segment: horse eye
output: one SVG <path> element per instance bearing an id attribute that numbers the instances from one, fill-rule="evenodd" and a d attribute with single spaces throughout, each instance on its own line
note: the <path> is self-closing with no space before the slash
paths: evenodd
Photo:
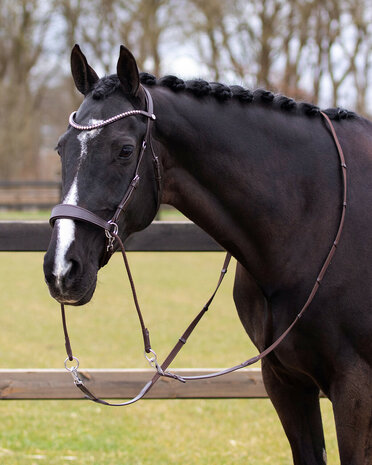
<path id="1" fill-rule="evenodd" d="M 134 147 L 131 145 L 124 145 L 121 150 L 120 155 L 119 153 L 119 158 L 127 158 L 133 153 Z"/>

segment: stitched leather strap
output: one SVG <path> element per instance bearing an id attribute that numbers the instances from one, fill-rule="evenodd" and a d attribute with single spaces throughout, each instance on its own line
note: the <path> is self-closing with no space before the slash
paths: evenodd
<path id="1" fill-rule="evenodd" d="M 54 226 L 55 221 L 58 219 L 62 219 L 64 218 L 83 221 L 97 226 L 105 230 L 111 230 L 111 223 L 103 219 L 97 215 L 90 211 L 86 209 L 79 206 L 68 204 L 59 204 L 52 209 L 51 216 L 49 221 L 51 226 Z"/>
<path id="2" fill-rule="evenodd" d="M 153 152 L 150 135 L 151 131 L 151 127 L 153 119 L 148 117 L 145 135 L 143 140 L 134 175 L 132 180 L 126 192 L 118 206 L 112 220 L 115 224 L 119 219 L 120 215 L 125 211 L 131 199 L 134 192 L 138 185 L 140 180 L 139 171 L 149 140 L 150 142 L 150 147 L 155 165 L 156 172 L 155 177 L 159 176 L 158 165 L 158 159 Z M 151 95 L 148 90 L 144 87 L 142 87 L 145 94 L 148 110 L 148 114 L 153 115 L 153 101 Z M 159 204 L 160 200 L 159 189 L 161 183 L 157 182 L 158 196 L 158 206 Z"/>
<path id="3" fill-rule="evenodd" d="M 183 334 L 179 339 L 176 344 L 152 378 L 142 389 L 139 394 L 132 399 L 122 403 L 111 403 L 103 400 L 94 395 L 85 385 L 79 376 L 77 370 L 73 370 L 69 369 L 73 376 L 75 385 L 83 392 L 86 398 L 97 403 L 110 406 L 122 406 L 129 405 L 141 399 L 152 387 L 156 383 L 160 376 L 164 376 L 173 378 L 183 382 L 184 379 L 172 373 L 166 371 L 169 366 L 182 348 L 193 331 L 203 316 L 208 310 L 226 274 L 232 256 L 227 252 L 224 262 L 216 288 L 202 309 L 192 321 Z M 145 343 L 145 351 L 147 342 L 150 353 L 151 348 L 147 329 L 144 324 L 136 293 L 134 284 L 128 263 L 124 246 L 119 237 L 116 237 L 120 247 L 130 283 L 137 312 L 140 322 Z M 65 309 L 63 304 L 61 304 L 61 310 L 66 350 L 69 360 L 73 361 L 75 357 L 73 356 L 66 322 Z"/>
<path id="4" fill-rule="evenodd" d="M 277 340 L 263 351 L 257 355 L 236 366 L 213 373 L 205 375 L 197 376 L 181 377 L 183 381 L 211 378 L 223 375 L 249 366 L 261 360 L 274 350 L 286 337 L 297 323 L 312 302 L 320 286 L 322 280 L 331 262 L 334 255 L 342 233 L 346 213 L 347 199 L 347 168 L 343 151 L 332 123 L 329 118 L 325 113 L 321 112 L 321 114 L 329 126 L 334 142 L 336 146 L 342 170 L 343 190 L 343 197 L 341 217 L 336 235 L 330 250 L 325 261 L 322 266 L 318 276 L 307 300 L 289 327 L 279 336 Z"/>

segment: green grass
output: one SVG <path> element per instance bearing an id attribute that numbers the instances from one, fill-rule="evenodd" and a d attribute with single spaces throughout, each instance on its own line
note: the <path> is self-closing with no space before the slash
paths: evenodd
<path id="1" fill-rule="evenodd" d="M 31 209 L 27 210 L 0 210 L 0 220 L 24 220 L 22 221 L 31 220 L 47 220 L 50 216 L 50 210 L 42 210 Z"/>
<path id="2" fill-rule="evenodd" d="M 291 453 L 277 416 L 268 400 L 146 400 L 125 408 L 109 408 L 82 401 L 0 401 L 0 463 L 6 465 L 62 464 L 135 465 L 165 465 L 185 463 L 190 465 L 229 464 L 291 464 Z M 50 298 L 42 276 L 42 253 L 0 253 L 0 367 L 5 368 L 61 368 L 65 357 L 58 305 Z M 205 302 L 214 286 L 223 260 L 223 253 L 130 253 L 129 257 L 146 321 L 151 333 L 152 345 L 162 360 L 189 322 Z M 140 331 L 120 257 L 117 253 L 101 272 L 93 302 L 81 308 L 68 308 L 68 318 L 74 353 L 79 357 L 82 367 L 147 367 L 143 357 Z M 241 362 L 256 352 L 243 330 L 233 307 L 231 295 L 234 265 L 230 271 L 213 306 L 173 365 L 177 367 L 224 367 Z M 329 463 L 338 463 L 336 442 L 330 403 L 322 399 Z"/>

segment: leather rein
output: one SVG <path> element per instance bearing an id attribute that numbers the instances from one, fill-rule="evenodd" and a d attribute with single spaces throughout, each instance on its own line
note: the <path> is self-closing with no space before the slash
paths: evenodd
<path id="1" fill-rule="evenodd" d="M 111 403 L 97 397 L 89 390 L 81 379 L 78 372 L 79 360 L 73 356 L 67 326 L 64 304 L 60 304 L 67 356 L 64 367 L 71 373 L 75 385 L 82 391 L 86 398 L 100 404 L 112 406 L 123 406 L 131 404 L 143 398 L 160 377 L 170 377 L 182 382 L 220 376 L 243 368 L 252 365 L 265 357 L 275 349 L 295 326 L 313 300 L 320 286 L 322 280 L 332 260 L 341 237 L 345 218 L 347 201 L 347 178 L 345 157 L 332 123 L 327 115 L 321 111 L 322 116 L 327 123 L 336 146 L 342 170 L 343 190 L 342 210 L 338 228 L 335 238 L 313 287 L 305 303 L 291 324 L 272 344 L 259 354 L 235 366 L 211 374 L 196 376 L 180 376 L 167 370 L 203 316 L 208 310 L 220 286 L 227 271 L 232 256 L 227 252 L 224 262 L 216 287 L 211 296 L 203 307 L 186 329 L 162 364 L 158 363 L 156 353 L 151 347 L 149 332 L 145 325 L 128 261 L 124 245 L 119 236 L 118 220 L 120 216 L 126 209 L 140 180 L 139 169 L 147 147 L 150 146 L 151 154 L 153 159 L 158 191 L 158 202 L 160 204 L 161 174 L 159 161 L 153 150 L 151 142 L 151 123 L 157 119 L 153 112 L 153 100 L 147 89 L 141 86 L 145 93 L 147 107 L 147 111 L 139 110 L 131 110 L 95 124 L 82 126 L 75 122 L 75 112 L 70 115 L 69 124 L 76 129 L 87 131 L 99 128 L 128 116 L 141 115 L 147 117 L 147 125 L 133 178 L 128 187 L 113 217 L 108 221 L 103 219 L 92 212 L 76 205 L 60 204 L 54 207 L 51 214 L 50 223 L 53 227 L 56 220 L 64 218 L 86 222 L 104 230 L 106 235 L 106 251 L 100 263 L 105 265 L 114 251 L 114 241 L 118 244 L 122 254 L 142 332 L 145 356 L 151 366 L 155 369 L 155 373 L 151 379 L 134 398 L 122 403 Z M 75 361 L 77 365 L 70 367 L 68 366 L 68 361 Z"/>

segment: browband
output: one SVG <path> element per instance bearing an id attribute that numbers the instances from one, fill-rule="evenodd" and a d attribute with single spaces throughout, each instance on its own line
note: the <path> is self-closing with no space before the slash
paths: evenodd
<path id="1" fill-rule="evenodd" d="M 156 118 L 155 114 L 142 110 L 129 110 L 131 111 L 124 112 L 119 114 L 100 122 L 89 125 L 81 125 L 75 122 L 76 111 L 72 112 L 69 118 L 69 124 L 76 129 L 81 130 L 86 130 L 88 131 L 96 129 L 101 128 L 112 123 L 129 116 L 140 115 L 146 116 L 148 118 L 154 121 Z"/>

